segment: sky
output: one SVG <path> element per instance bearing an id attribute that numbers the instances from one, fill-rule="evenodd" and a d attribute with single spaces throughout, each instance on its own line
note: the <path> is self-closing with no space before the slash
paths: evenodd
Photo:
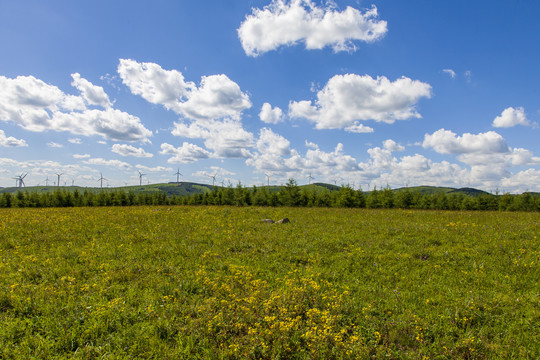
<path id="1" fill-rule="evenodd" d="M 430 186 L 473 187 L 491 192 L 540 191 L 540 21 L 540 2 L 520 0 L 467 1 L 339 0 L 332 1 L 288 0 L 218 0 L 188 1 L 176 0 L 136 1 L 0 0 L 0 187 L 16 186 L 21 175 L 26 186 L 67 185 L 98 187 L 111 187 L 165 182 L 186 181 L 222 185 L 279 185 L 294 177 L 297 183 L 323 182 L 368 190 L 378 187 Z"/>

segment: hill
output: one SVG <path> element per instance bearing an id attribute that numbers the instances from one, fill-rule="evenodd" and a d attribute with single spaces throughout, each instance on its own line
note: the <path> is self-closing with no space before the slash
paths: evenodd
<path id="1" fill-rule="evenodd" d="M 27 192 L 35 192 L 39 193 L 48 192 L 54 192 L 59 189 L 63 191 L 76 192 L 89 192 L 98 193 L 102 191 L 119 191 L 141 193 L 148 193 L 163 192 L 168 196 L 182 196 L 211 191 L 214 186 L 207 184 L 195 183 L 191 182 L 167 183 L 150 184 L 138 186 L 109 187 L 105 188 L 93 187 L 65 186 L 60 187 L 54 186 L 31 186 L 22 188 L 12 187 L 0 188 L 0 193 L 15 193 L 20 190 Z M 485 191 L 472 188 L 459 188 L 426 186 L 418 186 L 414 187 L 410 187 L 393 189 L 394 193 L 407 190 L 411 192 L 419 192 L 423 194 L 434 194 L 438 193 L 453 194 L 461 194 L 473 196 L 477 196 L 490 193 Z M 324 183 L 315 183 L 307 185 L 300 185 L 299 188 L 319 193 L 326 190 L 333 191 L 339 191 L 341 187 L 336 185 Z M 284 186 L 272 185 L 270 186 L 263 186 L 257 188 L 264 188 L 271 192 L 277 192 Z M 539 196 L 540 193 L 530 193 L 534 196 Z M 215 188 L 221 188 L 219 185 Z"/>
<path id="2" fill-rule="evenodd" d="M 473 196 L 485 195 L 490 193 L 478 189 L 465 187 L 465 188 L 436 187 L 434 186 L 417 186 L 415 187 L 410 187 L 394 189 L 395 192 L 398 192 L 407 190 L 411 192 L 419 192 L 423 194 L 435 194 L 439 193 L 452 194 L 461 194 Z"/>

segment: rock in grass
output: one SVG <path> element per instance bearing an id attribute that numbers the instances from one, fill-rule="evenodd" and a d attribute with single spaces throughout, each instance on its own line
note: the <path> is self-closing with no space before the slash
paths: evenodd
<path id="1" fill-rule="evenodd" d="M 284 224 L 285 223 L 290 223 L 290 220 L 288 218 L 284 218 L 282 219 L 277 221 L 276 223 Z"/>
<path id="2" fill-rule="evenodd" d="M 269 223 L 271 224 L 275 222 L 271 219 L 264 219 L 262 220 L 260 221 L 262 222 Z"/>

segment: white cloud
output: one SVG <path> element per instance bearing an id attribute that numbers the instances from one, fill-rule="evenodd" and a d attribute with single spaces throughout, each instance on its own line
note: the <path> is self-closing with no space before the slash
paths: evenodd
<path id="1" fill-rule="evenodd" d="M 456 74 L 454 70 L 450 69 L 442 69 L 442 72 L 449 75 L 453 80 L 456 76 Z"/>
<path id="2" fill-rule="evenodd" d="M 190 124 L 180 123 L 176 123 L 172 133 L 173 135 L 183 137 L 195 139 L 205 139 L 205 147 L 213 151 L 212 157 L 225 158 L 249 158 L 251 154 L 248 149 L 253 148 L 253 135 L 242 128 L 241 122 L 230 119 L 220 121 L 214 121 L 194 122 Z"/>
<path id="3" fill-rule="evenodd" d="M 209 156 L 222 158 L 251 156 L 248 149 L 253 147 L 253 134 L 243 129 L 241 121 L 242 112 L 252 106 L 248 95 L 242 92 L 239 86 L 225 75 L 219 75 L 203 76 L 198 87 L 193 82 L 185 82 L 182 74 L 175 70 L 164 70 L 159 65 L 151 63 L 138 63 L 133 60 L 127 60 L 121 59 L 118 71 L 123 81 L 134 94 L 140 95 L 151 103 L 160 104 L 184 117 L 175 124 L 172 135 L 194 139 L 204 139 L 206 148 L 212 150 L 212 154 L 205 154 Z M 185 159 L 194 159 L 190 155 Z M 184 159 L 183 155 L 178 159 Z"/>
<path id="4" fill-rule="evenodd" d="M 262 122 L 270 124 L 276 124 L 282 122 L 284 118 L 283 113 L 283 111 L 278 107 L 276 107 L 272 108 L 271 104 L 267 103 L 264 103 L 259 114 L 259 117 Z"/>
<path id="5" fill-rule="evenodd" d="M 6 136 L 4 131 L 0 129 L 0 146 L 3 147 L 26 147 L 28 146 L 25 140 L 21 139 L 18 139 L 14 137 L 8 137 Z"/>
<path id="6" fill-rule="evenodd" d="M 501 115 L 496 117 L 493 122 L 491 126 L 498 127 L 512 127 L 517 125 L 532 126 L 531 122 L 527 118 L 523 107 L 513 108 L 514 107 L 509 107 L 502 111 Z"/>
<path id="7" fill-rule="evenodd" d="M 142 158 L 148 158 L 153 157 L 153 154 L 145 152 L 143 148 L 137 148 L 129 145 L 123 144 L 114 144 L 112 147 L 112 152 L 116 153 L 122 156 L 132 156 Z"/>
<path id="8" fill-rule="evenodd" d="M 92 156 L 88 154 L 74 154 L 73 156 L 74 158 L 79 159 L 89 158 Z"/>
<path id="9" fill-rule="evenodd" d="M 251 107 L 251 103 L 248 95 L 242 92 L 239 86 L 225 75 L 219 75 L 203 76 L 199 87 L 193 90 L 188 94 L 187 101 L 179 103 L 176 107 L 176 111 L 190 119 L 199 120 L 212 120 L 222 118 L 231 118 L 239 121 L 242 111 Z"/>
<path id="10" fill-rule="evenodd" d="M 62 148 L 63 146 L 64 145 L 54 142 L 48 142 L 47 145 L 48 147 L 53 148 Z"/>
<path id="11" fill-rule="evenodd" d="M 414 107 L 421 98 L 431 96 L 431 88 L 429 84 L 403 77 L 392 82 L 384 76 L 373 78 L 368 75 L 345 74 L 332 77 L 321 91 L 317 92 L 317 99 L 313 105 L 311 101 L 290 102 L 289 113 L 292 118 L 305 118 L 314 122 L 317 129 L 347 129 L 353 132 L 370 132 L 370 128 L 363 128 L 358 121 L 367 120 L 374 120 L 380 122 L 392 123 L 397 120 L 404 120 L 412 117 L 417 118 L 421 117 Z"/>
<path id="12" fill-rule="evenodd" d="M 501 180 L 500 186 L 502 191 L 509 191 L 513 192 L 520 193 L 527 191 L 540 191 L 539 183 L 540 185 L 540 170 L 531 168 L 511 175 Z"/>
<path id="13" fill-rule="evenodd" d="M 160 154 L 167 155 L 172 155 L 172 157 L 168 159 L 168 163 L 191 163 L 199 160 L 208 158 L 210 156 L 210 152 L 196 145 L 190 143 L 184 142 L 181 147 L 176 148 L 172 145 L 165 143 L 161 144 L 161 149 Z"/>
<path id="14" fill-rule="evenodd" d="M 176 107 L 180 100 L 186 96 L 189 90 L 195 86 L 192 82 L 185 82 L 182 73 L 176 70 L 164 70 L 158 64 L 152 63 L 139 63 L 130 59 L 120 59 L 117 71 L 124 84 L 129 87 L 130 91 L 135 95 L 139 95 L 149 102 L 155 104 L 160 104 L 164 106 L 168 109 L 172 109 Z"/>
<path id="15" fill-rule="evenodd" d="M 387 21 L 379 20 L 376 6 L 364 12 L 349 7 L 340 12 L 330 5 L 325 8 L 318 7 L 310 0 L 274 0 L 262 9 L 252 9 L 252 14 L 247 15 L 237 31 L 243 48 L 248 56 L 256 56 L 283 46 L 291 46 L 303 41 L 307 49 L 321 49 L 327 46 L 331 46 L 335 52 L 356 50 L 355 40 L 371 42 L 381 39 L 387 33 Z"/>
<path id="16" fill-rule="evenodd" d="M 0 120 L 16 123 L 23 128 L 30 131 L 39 132 L 50 130 L 61 132 L 66 131 L 73 134 L 89 136 L 98 135 L 110 140 L 131 141 L 147 141 L 152 132 L 145 128 L 141 123 L 139 118 L 116 109 L 108 108 L 104 110 L 92 109 L 87 109 L 82 97 L 65 94 L 55 86 L 47 84 L 32 76 L 22 76 L 12 79 L 0 76 Z M 87 88 L 92 84 L 88 83 Z"/>
<path id="17" fill-rule="evenodd" d="M 149 167 L 142 165 L 136 165 L 135 167 L 143 171 L 150 172 L 172 172 L 173 170 L 172 168 L 168 167 L 159 166 L 153 167 Z"/>
<path id="18" fill-rule="evenodd" d="M 122 169 L 123 170 L 128 170 L 132 168 L 132 166 L 128 163 L 117 160 L 106 160 L 102 158 L 91 158 L 91 159 L 83 161 L 84 163 L 94 165 L 100 165 L 113 167 Z"/>
<path id="19" fill-rule="evenodd" d="M 71 138 L 67 140 L 69 141 L 68 142 L 72 143 L 73 144 L 81 144 L 82 142 L 83 141 L 79 138 Z"/>
<path id="20" fill-rule="evenodd" d="M 315 143 L 305 141 L 308 149 L 304 156 L 294 149 L 290 149 L 290 144 L 287 139 L 269 129 L 264 128 L 260 131 L 259 138 L 257 142 L 257 152 L 250 158 L 246 160 L 246 164 L 255 168 L 261 172 L 280 175 L 285 179 L 292 177 L 305 177 L 308 171 L 313 171 L 313 175 L 318 174 L 323 174 L 327 177 L 340 172 L 349 172 L 359 169 L 356 160 L 352 157 L 343 153 L 343 146 L 340 142 L 332 152 L 321 151 Z"/>
<path id="21" fill-rule="evenodd" d="M 267 128 L 262 128 L 260 132 L 259 138 L 256 144 L 257 150 L 262 154 L 270 154 L 280 156 L 286 156 L 290 154 L 290 142 L 286 139 L 280 135 Z"/>
<path id="22" fill-rule="evenodd" d="M 424 140 L 422 146 L 425 148 L 432 148 L 437 152 L 443 154 L 458 154 L 475 153 L 482 154 L 505 153 L 509 151 L 507 144 L 503 137 L 494 131 L 490 131 L 485 133 L 475 134 L 466 133 L 462 136 L 458 136 L 450 130 L 441 129 L 432 134 L 425 134 Z"/>
<path id="23" fill-rule="evenodd" d="M 363 124 L 356 123 L 356 124 L 344 128 L 345 131 L 355 133 L 373 133 L 374 131 L 374 129 L 370 127 Z"/>
<path id="24" fill-rule="evenodd" d="M 240 119 L 242 111 L 251 107 L 251 103 L 247 94 L 243 93 L 238 85 L 223 74 L 207 76 L 202 76 L 199 88 L 192 82 L 185 82 L 182 73 L 176 70 L 164 70 L 158 64 L 150 63 L 139 63 L 133 60 L 120 59 L 118 72 L 124 84 L 128 86 L 133 94 L 139 95 L 151 103 L 163 105 L 166 109 L 171 110 L 191 120 L 211 120 L 226 118 Z"/>
<path id="25" fill-rule="evenodd" d="M 384 149 L 388 150 L 392 152 L 400 152 L 405 150 L 405 147 L 397 143 L 393 140 L 392 139 L 388 139 L 384 141 L 383 140 L 383 145 Z"/>
<path id="26" fill-rule="evenodd" d="M 136 141 L 149 142 L 148 137 L 152 136 L 152 132 L 144 127 L 141 123 L 138 117 L 116 109 L 110 108 L 102 111 L 94 109 L 82 112 L 64 113 L 57 113 L 54 117 L 55 126 L 53 130 L 60 131 L 68 131 L 74 134 L 85 135 L 99 135 L 109 140 L 124 141 Z"/>
<path id="27" fill-rule="evenodd" d="M 100 106 L 104 108 L 108 108 L 112 106 L 112 104 L 107 95 L 102 87 L 93 84 L 87 80 L 81 77 L 79 73 L 73 73 L 71 75 L 73 79 L 71 85 L 78 89 L 81 93 L 82 97 L 88 105 L 95 105 Z"/>
<path id="28" fill-rule="evenodd" d="M 465 71 L 464 75 L 466 79 L 466 80 L 469 84 L 472 80 L 472 72 L 470 70 L 466 70 L 468 71 Z"/>
<path id="29" fill-rule="evenodd" d="M 235 175 L 235 173 L 220 167 L 215 166 L 211 166 L 210 171 L 204 170 L 199 170 L 192 174 L 193 176 L 201 178 L 210 178 L 214 176 L 217 178 L 221 177 L 221 178 L 229 176 Z"/>

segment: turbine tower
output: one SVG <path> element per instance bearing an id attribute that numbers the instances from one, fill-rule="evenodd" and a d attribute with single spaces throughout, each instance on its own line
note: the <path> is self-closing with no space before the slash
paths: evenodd
<path id="1" fill-rule="evenodd" d="M 177 171 L 175 174 L 177 177 L 177 181 L 175 182 L 179 183 L 179 176 L 184 176 L 180 173 L 179 169 L 179 167 Z"/>
<path id="2" fill-rule="evenodd" d="M 143 174 L 139 169 L 138 173 L 139 171 L 140 185 L 141 187 L 142 185 L 142 177 L 146 175 L 147 174 Z"/>
<path id="3" fill-rule="evenodd" d="M 103 180 L 108 180 L 102 176 L 102 173 L 100 173 L 100 178 L 96 181 L 100 181 L 100 186 L 102 189 L 103 185 Z"/>
<path id="4" fill-rule="evenodd" d="M 60 187 L 60 178 L 62 174 L 63 176 L 63 173 L 56 173 L 57 177 L 58 177 L 57 186 Z"/>
<path id="5" fill-rule="evenodd" d="M 213 180 L 213 186 L 215 186 L 215 182 L 217 174 L 218 173 L 214 174 L 216 175 L 210 176 Z"/>
<path id="6" fill-rule="evenodd" d="M 308 180 L 309 184 L 311 184 L 311 180 L 315 178 L 313 176 L 312 178 L 311 171 L 308 176 Z"/>
<path id="7" fill-rule="evenodd" d="M 269 174 L 265 174 L 265 175 L 267 179 L 267 186 L 269 186 L 270 175 Z"/>
<path id="8" fill-rule="evenodd" d="M 47 187 L 50 180 L 48 178 L 48 176 L 45 180 L 46 184 Z"/>
<path id="9" fill-rule="evenodd" d="M 21 188 L 24 186 L 25 186 L 24 179 L 28 174 L 29 173 L 25 173 L 13 178 L 14 179 L 16 180 L 16 187 Z"/>

